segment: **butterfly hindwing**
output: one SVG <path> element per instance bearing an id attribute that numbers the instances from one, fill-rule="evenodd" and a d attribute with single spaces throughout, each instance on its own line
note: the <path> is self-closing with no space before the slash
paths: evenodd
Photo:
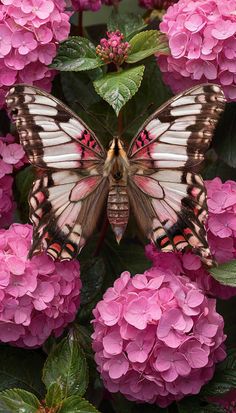
<path id="1" fill-rule="evenodd" d="M 66 260 L 75 258 L 89 237 L 95 229 L 98 220 L 104 205 L 107 194 L 107 181 L 99 175 L 81 176 L 78 172 L 64 171 L 59 171 L 55 172 L 43 172 L 35 182 L 29 198 L 31 219 L 34 225 L 34 242 L 31 249 L 30 256 L 45 250 L 53 259 Z"/>
<path id="2" fill-rule="evenodd" d="M 206 192 L 202 178 L 196 173 L 204 159 L 204 155 L 211 142 L 213 133 L 220 114 L 223 110 L 225 101 L 224 95 L 220 87 L 213 85 L 200 85 L 192 88 L 175 97 L 165 104 L 153 115 L 149 118 L 131 143 L 129 151 L 129 159 L 133 173 L 130 177 L 128 188 L 132 208 L 141 228 L 148 238 L 157 244 L 159 248 L 165 251 L 180 250 L 188 246 L 193 247 L 198 254 L 208 263 L 209 250 L 204 225 L 207 215 Z"/>
<path id="3" fill-rule="evenodd" d="M 82 120 L 59 100 L 39 89 L 31 86 L 23 85 L 17 85 L 10 89 L 6 99 L 7 104 L 15 121 L 21 140 L 30 162 L 35 166 L 46 169 L 87 169 L 102 162 L 105 156 L 105 152 L 102 146 L 97 139 L 94 134 Z"/>

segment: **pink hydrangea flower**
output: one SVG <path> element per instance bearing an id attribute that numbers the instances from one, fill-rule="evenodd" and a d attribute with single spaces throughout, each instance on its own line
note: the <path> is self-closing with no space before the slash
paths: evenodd
<path id="1" fill-rule="evenodd" d="M 15 83 L 24 83 L 37 85 L 47 90 L 50 90 L 52 80 L 56 72 L 51 70 L 46 66 L 51 63 L 56 54 L 57 47 L 59 42 L 67 38 L 70 30 L 69 15 L 66 11 L 66 2 L 63 0 L 24 0 L 20 1 L 10 0 L 2 0 L 0 6 L 0 106 L 4 105 L 4 98 L 9 87 Z"/>
<path id="2" fill-rule="evenodd" d="M 160 26 L 160 30 L 167 35 L 169 41 L 170 55 L 163 55 L 158 57 L 158 62 L 163 73 L 163 79 L 170 86 L 174 93 L 181 91 L 198 83 L 211 82 L 222 85 L 223 89 L 228 100 L 236 100 L 236 65 L 235 61 L 236 53 L 236 16 L 235 12 L 236 6 L 236 0 L 229 1 L 225 3 L 220 0 L 213 0 L 209 1 L 201 0 L 192 1 L 186 0 L 180 0 L 168 9 Z"/>
<path id="3" fill-rule="evenodd" d="M 109 6 L 114 6 L 118 5 L 121 0 L 102 0 L 102 3 Z"/>
<path id="4" fill-rule="evenodd" d="M 82 12 L 83 11 L 89 11 L 87 10 L 93 11 L 97 11 L 101 8 L 102 4 L 108 5 L 109 6 L 118 5 L 121 0 L 70 0 L 73 8 L 76 11 Z"/>
<path id="5" fill-rule="evenodd" d="M 147 9 L 154 9 L 165 10 L 171 5 L 176 2 L 178 1 L 176 0 L 139 0 L 139 5 Z"/>
<path id="6" fill-rule="evenodd" d="M 95 318 L 92 322 L 94 327 L 93 344 L 97 366 L 106 387 L 111 392 L 120 392 L 131 400 L 141 402 L 156 403 L 163 407 L 167 406 L 174 400 L 179 400 L 189 394 L 197 394 L 203 385 L 212 378 L 216 363 L 224 359 L 225 355 L 223 343 L 226 337 L 223 332 L 223 319 L 215 310 L 215 299 L 206 297 L 197 284 L 185 276 L 176 274 L 171 265 L 168 269 L 160 267 L 151 268 L 143 274 L 138 274 L 131 278 L 129 272 L 124 272 L 105 293 L 102 300 L 97 305 L 93 312 Z"/>
<path id="7" fill-rule="evenodd" d="M 218 396 L 210 398 L 210 400 L 224 408 L 225 413 L 236 413 L 236 389 L 234 389 L 229 392 L 220 396 Z"/>
<path id="8" fill-rule="evenodd" d="M 21 145 L 14 142 L 14 137 L 9 134 L 5 137 L 0 137 L 0 228 L 8 226 L 12 222 L 12 218 L 15 207 L 15 204 L 13 200 L 13 193 L 12 189 L 13 183 L 13 177 L 9 175 L 14 171 L 20 168 L 24 163 L 24 157 L 25 153 Z"/>
<path id="9" fill-rule="evenodd" d="M 42 345 L 47 338 L 53 333 L 57 336 L 60 335 L 67 324 L 74 320 L 80 301 L 80 292 L 81 288 L 80 273 L 80 267 L 78 261 L 74 261 L 65 263 L 54 262 L 45 254 L 36 256 L 29 260 L 27 258 L 32 238 L 32 225 L 12 224 L 8 230 L 0 229 L 0 335 L 0 341 L 22 347 L 36 347 Z"/>
<path id="10" fill-rule="evenodd" d="M 71 0 L 72 6 L 75 11 L 80 11 L 78 12 L 90 10 L 93 11 L 98 11 L 101 7 L 102 3 L 101 0 Z"/>

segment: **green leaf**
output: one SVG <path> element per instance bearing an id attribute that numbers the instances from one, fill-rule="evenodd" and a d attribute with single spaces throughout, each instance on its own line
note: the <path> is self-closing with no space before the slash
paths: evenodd
<path id="1" fill-rule="evenodd" d="M 130 41 L 131 48 L 129 55 L 127 59 L 127 63 L 135 63 L 148 57 L 158 52 L 163 53 L 168 51 L 168 47 L 167 42 L 164 37 L 159 31 L 155 30 L 148 30 L 135 35 Z"/>
<path id="2" fill-rule="evenodd" d="M 45 398 L 47 407 L 53 407 L 58 405 L 62 402 L 63 398 L 62 390 L 59 384 L 57 383 L 52 383 L 49 387 Z"/>
<path id="3" fill-rule="evenodd" d="M 94 82 L 94 86 L 97 93 L 106 101 L 112 106 L 115 111 L 117 116 L 124 105 L 135 95 L 139 88 L 141 84 L 144 72 L 145 66 L 141 65 L 134 68 L 125 70 L 117 73 L 110 73 L 106 75 L 102 78 Z"/>
<path id="4" fill-rule="evenodd" d="M 214 267 L 209 270 L 212 276 L 219 282 L 224 285 L 226 285 L 234 287 L 236 286 L 236 260 L 233 260 L 226 263 L 218 265 L 219 266 Z"/>
<path id="5" fill-rule="evenodd" d="M 91 325 L 87 326 L 86 327 L 80 324 L 78 324 L 74 322 L 73 327 L 79 343 L 83 350 L 87 359 L 94 361 L 94 353 L 92 349 L 92 346 L 91 335 L 93 331 Z M 80 311 L 79 314 L 80 316 Z"/>
<path id="6" fill-rule="evenodd" d="M 122 14 L 113 9 L 113 10 L 108 21 L 107 27 L 108 31 L 114 31 L 118 30 L 122 33 L 123 33 L 126 40 L 128 40 L 147 26 L 142 17 L 139 15 L 131 13 Z"/>
<path id="7" fill-rule="evenodd" d="M 218 395 L 223 394 L 230 391 L 231 389 L 236 388 L 236 349 L 233 349 L 228 352 L 227 358 L 221 363 L 217 365 L 216 371 L 212 380 L 208 384 L 204 386 L 200 394 L 205 397 L 208 396 L 214 396 Z"/>
<path id="8" fill-rule="evenodd" d="M 60 44 L 57 55 L 50 66 L 52 68 L 63 71 L 85 71 L 94 69 L 99 67 L 104 64 L 101 60 L 96 53 L 96 49 L 93 43 L 87 39 L 82 37 L 73 36 L 68 39 Z"/>
<path id="9" fill-rule="evenodd" d="M 88 382 L 88 372 L 86 360 L 83 352 L 79 345 L 78 341 L 75 335 L 71 332 L 68 337 L 62 340 L 49 355 L 44 367 L 43 374 L 43 380 L 47 388 L 47 390 L 52 383 L 58 383 L 61 387 L 63 398 L 74 395 L 84 395 Z"/>
<path id="10" fill-rule="evenodd" d="M 37 413 L 40 406 L 40 403 L 36 396 L 31 393 L 21 389 L 11 389 L 0 392 L 0 413 Z"/>
<path id="11" fill-rule="evenodd" d="M 15 185 L 14 189 L 15 195 L 15 199 L 17 199 L 19 211 L 19 215 L 22 222 L 24 223 L 28 222 L 29 211 L 28 196 L 31 189 L 35 177 L 34 174 L 34 170 L 32 166 L 28 166 L 17 173 L 15 177 Z"/>
<path id="12" fill-rule="evenodd" d="M 41 380 L 41 373 L 45 359 L 44 355 L 38 350 L 26 350 L 15 348 L 9 346 L 1 345 L 0 350 L 0 390 L 3 390 L 11 388 L 19 387 L 23 389 L 36 394 L 40 398 L 42 398 L 45 392 L 45 388 Z"/>
<path id="13" fill-rule="evenodd" d="M 81 279 L 82 283 L 81 300 L 81 305 L 83 306 L 93 301 L 102 287 L 106 269 L 105 270 L 105 265 L 103 260 L 100 256 L 95 258 L 91 258 L 81 263 Z"/>
<path id="14" fill-rule="evenodd" d="M 86 400 L 78 396 L 72 396 L 63 401 L 62 405 L 58 412 L 59 413 L 99 413 L 97 409 Z"/>

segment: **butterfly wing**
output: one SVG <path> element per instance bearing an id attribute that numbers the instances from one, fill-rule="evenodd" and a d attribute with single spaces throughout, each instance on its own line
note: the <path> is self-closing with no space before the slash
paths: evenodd
<path id="1" fill-rule="evenodd" d="M 87 169 L 103 162 L 105 155 L 105 151 L 97 139 L 94 134 L 82 120 L 59 100 L 45 92 L 35 87 L 24 85 L 15 85 L 9 92 L 6 98 L 6 102 L 14 120 L 23 146 L 31 163 L 35 166 L 45 169 Z"/>
<path id="2" fill-rule="evenodd" d="M 39 253 L 44 249 L 53 259 L 68 260 L 75 258 L 95 229 L 98 220 L 106 200 L 108 192 L 108 184 L 107 180 L 98 175 L 79 176 L 79 172 L 67 171 L 43 172 L 40 177 L 35 181 L 29 198 L 31 219 L 34 225 L 34 239 L 29 256 Z"/>
<path id="3" fill-rule="evenodd" d="M 37 88 L 25 85 L 17 85 L 9 91 L 6 101 L 15 121 L 22 143 L 30 161 L 37 169 L 37 178 L 34 183 L 29 197 L 30 211 L 30 217 L 34 227 L 34 235 L 30 256 L 40 252 L 45 249 L 53 259 L 66 260 L 74 259 L 94 230 L 107 195 L 108 181 L 101 175 L 105 156 L 105 151 L 93 133 L 80 118 L 56 98 Z"/>
<path id="4" fill-rule="evenodd" d="M 129 178 L 128 190 L 132 208 L 142 230 L 159 248 L 165 251 L 181 250 L 187 246 L 193 247 L 203 258 L 207 263 L 207 257 L 210 252 L 208 246 L 204 224 L 207 215 L 206 192 L 202 178 L 197 173 L 204 159 L 204 155 L 211 142 L 214 130 L 220 114 L 224 108 L 225 99 L 221 88 L 215 85 L 201 85 L 192 88 L 178 95 L 165 104 L 147 120 L 131 143 L 128 154 L 132 172 Z"/>

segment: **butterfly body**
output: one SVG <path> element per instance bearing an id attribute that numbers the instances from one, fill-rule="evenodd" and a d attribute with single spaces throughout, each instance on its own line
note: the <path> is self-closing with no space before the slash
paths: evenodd
<path id="1" fill-rule="evenodd" d="M 126 151 L 120 138 L 114 137 L 106 151 L 95 135 L 82 120 L 59 100 L 39 89 L 28 85 L 17 85 L 9 91 L 6 101 L 14 119 L 23 145 L 30 161 L 37 169 L 37 176 L 29 197 L 30 217 L 34 227 L 34 238 L 30 254 L 31 256 L 45 250 L 53 259 L 68 260 L 75 258 L 95 229 L 100 215 L 106 209 L 108 219 L 118 242 L 122 239 L 131 211 L 134 216 L 141 231 L 163 251 L 180 251 L 187 247 L 192 247 L 207 265 L 212 264 L 204 225 L 207 215 L 206 192 L 202 178 L 198 173 L 206 151 L 211 143 L 214 129 L 225 104 L 224 94 L 219 86 L 207 84 L 196 86 L 174 97 L 158 109 L 142 126 Z"/>

